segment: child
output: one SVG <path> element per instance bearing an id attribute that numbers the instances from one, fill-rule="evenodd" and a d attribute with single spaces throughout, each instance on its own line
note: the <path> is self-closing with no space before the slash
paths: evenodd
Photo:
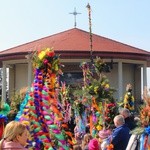
<path id="1" fill-rule="evenodd" d="M 97 139 L 91 139 L 88 145 L 89 150 L 100 150 L 100 144 Z"/>
<path id="2" fill-rule="evenodd" d="M 99 131 L 99 136 L 101 144 L 101 148 L 102 150 L 106 150 L 106 146 L 110 144 L 110 139 L 108 138 L 111 134 L 111 131 L 109 130 L 102 129 L 104 130 Z"/>

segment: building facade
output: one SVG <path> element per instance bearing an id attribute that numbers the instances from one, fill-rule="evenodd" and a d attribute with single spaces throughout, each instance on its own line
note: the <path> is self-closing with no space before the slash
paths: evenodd
<path id="1" fill-rule="evenodd" d="M 16 91 L 26 86 L 30 87 L 32 83 L 33 79 L 32 60 L 32 53 L 36 50 L 48 47 L 53 48 L 56 54 L 60 55 L 60 59 L 61 63 L 65 65 L 62 71 L 66 74 L 65 79 L 71 82 L 78 81 L 80 82 L 82 79 L 82 71 L 79 66 L 83 61 L 90 62 L 91 60 L 91 50 L 92 52 L 92 58 L 100 57 L 107 63 L 111 64 L 111 71 L 106 73 L 106 75 L 110 82 L 111 87 L 114 87 L 117 91 L 114 96 L 118 99 L 122 99 L 126 91 L 126 86 L 129 82 L 133 88 L 133 95 L 138 102 L 141 98 L 141 88 L 147 85 L 147 69 L 150 65 L 150 52 L 137 48 L 115 41 L 92 33 L 92 50 L 90 44 L 90 36 L 88 32 L 82 30 L 77 28 L 74 28 L 69 30 L 52 35 L 41 39 L 37 40 L 12 48 L 5 50 L 0 52 L 0 62 L 3 69 L 2 94 L 2 99 L 5 100 L 6 98 L 6 69 L 9 68 L 9 73 L 8 78 L 9 82 L 9 96 L 13 95 Z"/>

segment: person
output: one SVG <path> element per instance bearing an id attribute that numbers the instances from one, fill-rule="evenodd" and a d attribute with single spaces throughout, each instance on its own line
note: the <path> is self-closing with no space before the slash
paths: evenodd
<path id="1" fill-rule="evenodd" d="M 107 145 L 109 145 L 110 141 L 109 136 L 110 136 L 112 132 L 111 129 L 106 129 L 104 128 L 103 130 L 99 131 L 99 137 L 101 145 L 101 150 L 106 150 L 107 149 Z"/>
<path id="2" fill-rule="evenodd" d="M 88 150 L 88 145 L 90 141 L 92 138 L 91 134 L 89 133 L 88 133 L 84 135 L 82 142 L 82 150 Z"/>
<path id="3" fill-rule="evenodd" d="M 100 150 L 100 144 L 98 140 L 94 138 L 92 139 L 91 139 L 88 145 L 88 150 Z"/>
<path id="4" fill-rule="evenodd" d="M 124 117 L 126 125 L 127 125 L 130 130 L 133 130 L 136 126 L 136 121 L 134 120 L 134 116 L 132 116 L 129 110 L 130 109 L 124 108 L 122 108 L 120 112 L 120 114 Z"/>
<path id="5" fill-rule="evenodd" d="M 140 148 L 140 135 L 136 134 L 132 134 L 129 140 L 128 144 L 126 148 L 126 150 L 139 150 Z M 146 150 L 146 148 L 144 149 Z"/>
<path id="6" fill-rule="evenodd" d="M 74 136 L 77 143 L 77 144 L 81 144 L 81 140 L 82 140 L 84 134 L 80 131 L 79 126 L 79 120 L 80 122 L 79 118 L 76 118 L 76 125 L 74 129 Z"/>
<path id="7" fill-rule="evenodd" d="M 91 125 L 87 124 L 85 130 L 85 131 L 86 134 L 90 133 L 90 126 Z"/>
<path id="8" fill-rule="evenodd" d="M 70 121 L 68 121 L 68 127 L 71 133 L 74 134 L 74 129 L 76 125 L 74 120 L 76 119 L 72 116 L 71 117 Z"/>
<path id="9" fill-rule="evenodd" d="M 20 122 L 14 121 L 10 121 L 12 122 L 9 122 L 6 126 L 4 130 L 3 138 L 0 142 L 0 150 L 16 150 L 14 149 L 21 150 L 28 150 L 25 148 L 28 136 L 28 131 L 25 124 L 24 124 Z"/>
<path id="10" fill-rule="evenodd" d="M 73 148 L 73 150 L 82 150 L 81 146 L 79 145 L 74 145 Z"/>
<path id="11" fill-rule="evenodd" d="M 125 123 L 124 117 L 122 115 L 119 115 L 115 116 L 114 120 L 114 124 L 116 127 L 113 132 L 111 136 L 111 144 L 113 144 L 114 148 L 114 150 L 125 150 L 127 146 L 130 136 L 130 130 Z"/>

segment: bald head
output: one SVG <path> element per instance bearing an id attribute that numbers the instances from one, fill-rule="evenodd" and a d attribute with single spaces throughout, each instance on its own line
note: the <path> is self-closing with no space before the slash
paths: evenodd
<path id="1" fill-rule="evenodd" d="M 118 127 L 124 124 L 125 122 L 124 117 L 121 115 L 117 115 L 116 117 L 115 115 L 114 122 L 115 126 Z"/>

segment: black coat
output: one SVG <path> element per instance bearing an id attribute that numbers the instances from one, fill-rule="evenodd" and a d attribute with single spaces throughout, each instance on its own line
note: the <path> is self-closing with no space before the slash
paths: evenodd
<path id="1" fill-rule="evenodd" d="M 128 127 L 131 131 L 132 130 L 136 127 L 136 123 L 133 116 L 131 116 L 126 118 L 125 119 L 125 123 Z"/>

